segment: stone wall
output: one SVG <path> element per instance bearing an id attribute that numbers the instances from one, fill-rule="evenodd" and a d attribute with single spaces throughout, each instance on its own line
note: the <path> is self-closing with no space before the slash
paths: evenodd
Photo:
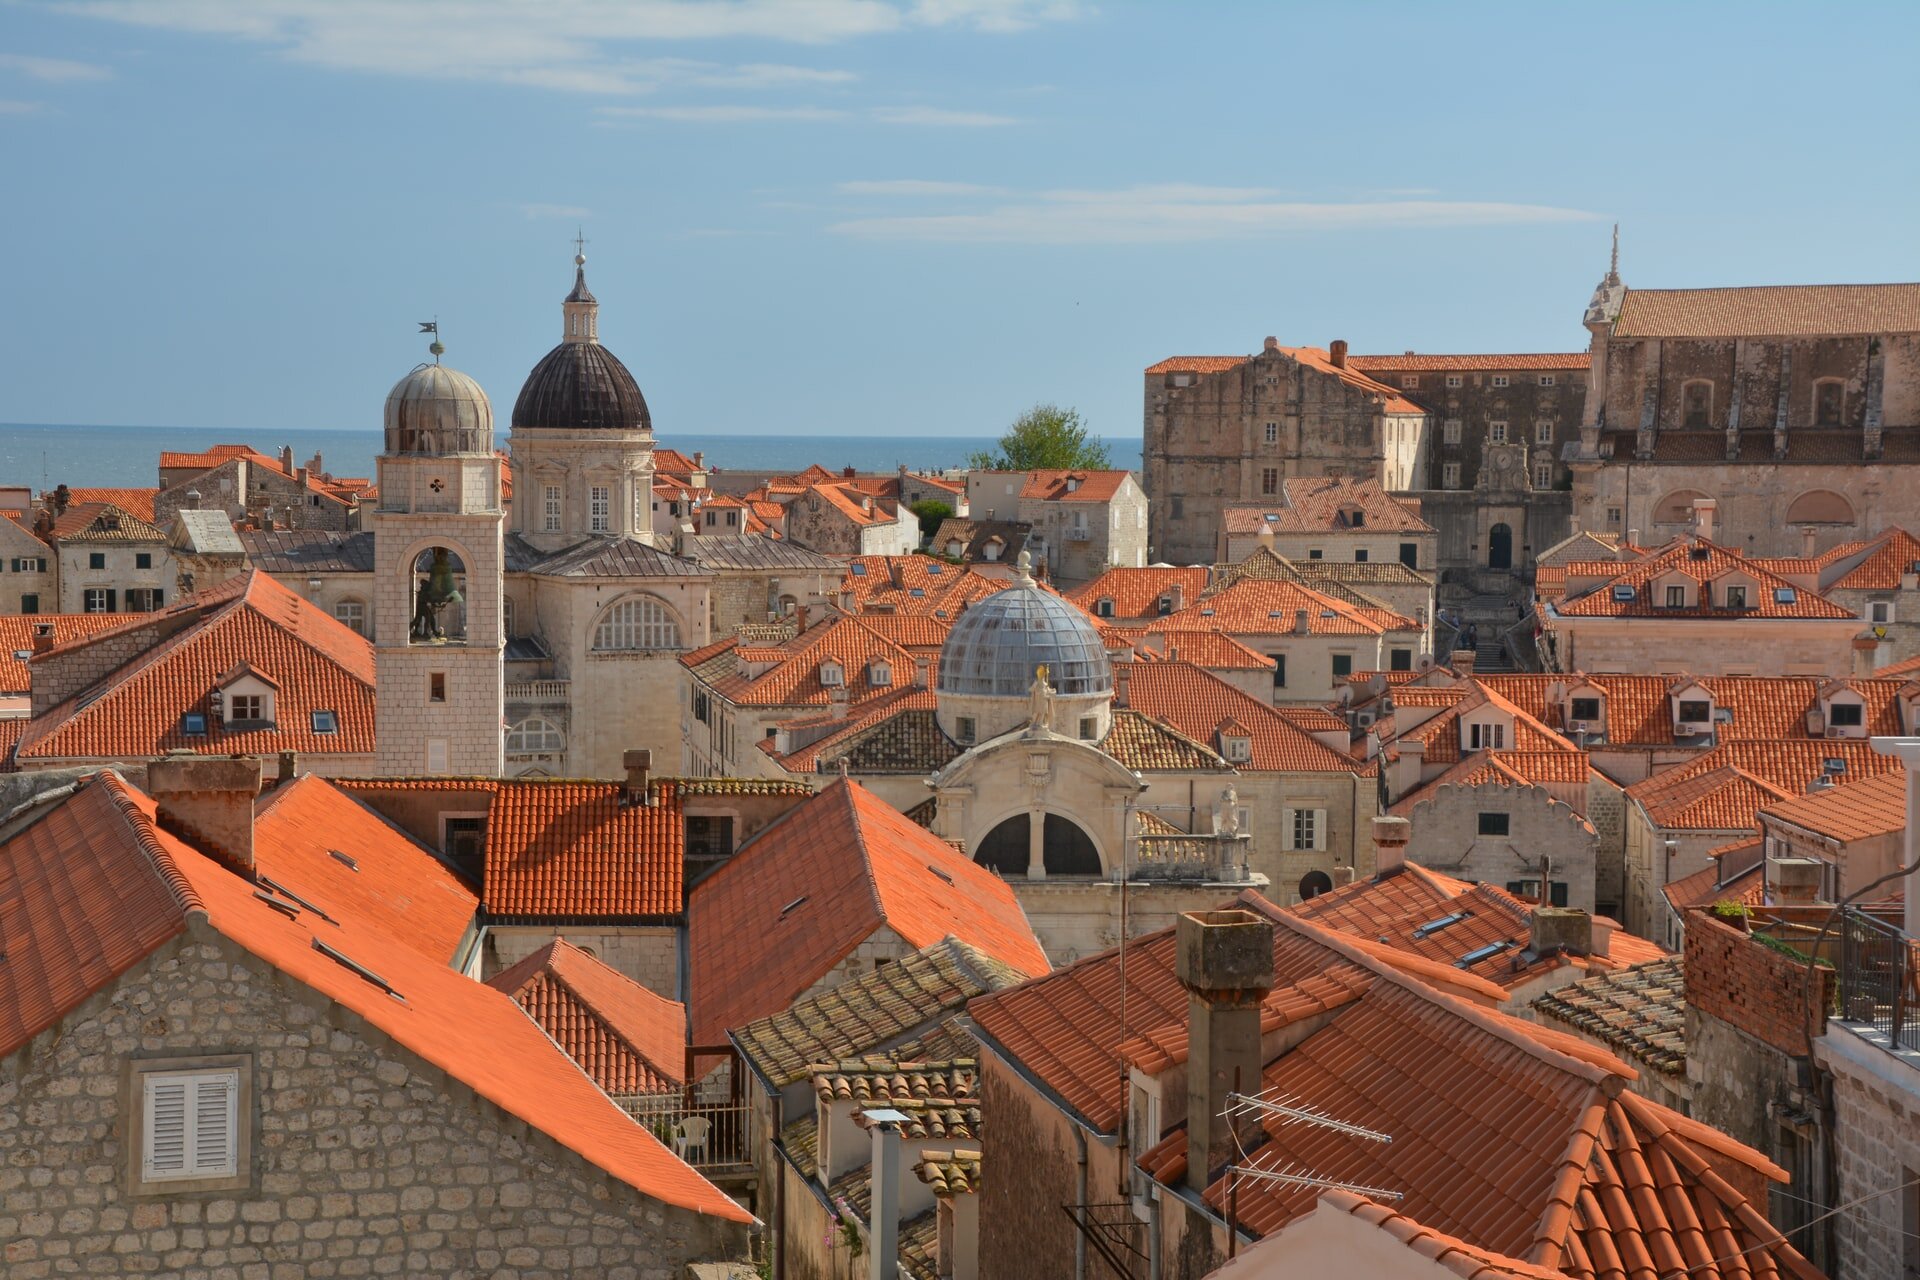
<path id="1" fill-rule="evenodd" d="M 679 930 L 672 926 L 577 925 L 557 926 L 524 925 L 504 926 L 489 926 L 483 961 L 483 978 L 490 978 L 559 937 L 591 953 L 603 963 L 667 999 L 684 1001 L 679 958 Z"/>
<path id="2" fill-rule="evenodd" d="M 1491 531 L 1496 524 L 1506 524 L 1511 532 L 1512 565 L 1517 569 L 1528 567 L 1534 556 L 1566 538 L 1572 531 L 1572 494 L 1561 490 L 1532 490 L 1497 493 L 1470 489 L 1442 490 L 1437 488 L 1415 493 L 1395 493 L 1395 497 L 1418 502 L 1423 518 L 1438 531 L 1434 562 L 1441 571 L 1483 568 L 1488 564 Z"/>
<path id="3" fill-rule="evenodd" d="M 1835 1219 L 1836 1259 L 1831 1274 L 1851 1280 L 1905 1280 L 1920 1263 L 1920 1190 L 1911 1185 L 1920 1178 L 1920 1070 L 1837 1023 L 1818 1044 L 1818 1060 L 1831 1074 L 1836 1175 L 1835 1202 L 1858 1205 Z"/>
<path id="4" fill-rule="evenodd" d="M 1566 886 L 1566 906 L 1593 913 L 1596 903 L 1596 835 L 1579 813 L 1540 786 L 1521 787 L 1491 783 L 1471 786 L 1447 784 L 1432 788 L 1408 813 L 1411 824 L 1407 860 L 1463 879 L 1505 885 L 1520 881 L 1547 879 Z M 1480 814 L 1504 814 L 1509 828 L 1507 836 L 1479 835 Z"/>
<path id="5" fill-rule="evenodd" d="M 745 1257 L 742 1228 L 652 1201 L 472 1093 L 349 1013 L 198 924 L 0 1066 L 0 1228 L 9 1278 L 24 1280 L 76 1271 L 204 1278 L 483 1275 L 505 1280 L 592 1275 L 598 1280 L 670 1280 L 692 1260 Z M 251 1057 L 252 1127 L 243 1190 L 143 1196 L 131 1182 L 126 1151 L 131 1059 L 235 1054 Z"/>
<path id="6" fill-rule="evenodd" d="M 1429 418 L 1426 486 L 1439 490 L 1445 463 L 1459 464 L 1462 488 L 1470 490 L 1477 485 L 1493 421 L 1505 422 L 1508 442 L 1526 442 L 1537 455 L 1558 458 L 1561 446 L 1578 438 L 1587 377 L 1586 364 L 1563 369 L 1422 371 L 1405 373 L 1369 370 L 1370 376 L 1399 388 L 1404 396 L 1427 409 Z M 1568 469 L 1556 463 L 1554 485 L 1569 482 Z M 1458 421 L 1458 442 L 1447 442 L 1447 421 Z M 1543 423 L 1549 432 L 1543 441 L 1539 432 Z M 1366 369 L 1366 357 L 1355 362 Z"/>
<path id="7" fill-rule="evenodd" d="M 1623 909 L 1625 890 L 1624 842 L 1625 798 L 1622 789 L 1596 770 L 1590 776 L 1587 796 L 1586 817 L 1595 830 L 1594 892 L 1596 912 L 1618 919 Z"/>

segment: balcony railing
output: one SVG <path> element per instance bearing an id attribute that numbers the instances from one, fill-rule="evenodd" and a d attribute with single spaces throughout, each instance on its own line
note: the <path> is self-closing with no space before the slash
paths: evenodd
<path id="1" fill-rule="evenodd" d="M 1842 926 L 1839 972 L 1839 1016 L 1847 1021 L 1868 1026 L 1885 1036 L 1890 1048 L 1920 1051 L 1920 941 L 1889 923 L 1860 912 L 1847 911 Z"/>
<path id="2" fill-rule="evenodd" d="M 749 1166 L 749 1107 L 744 1103 L 686 1103 L 678 1093 L 622 1096 L 616 1100 L 620 1107 L 694 1168 L 713 1171 Z"/>
<path id="3" fill-rule="evenodd" d="M 570 682 L 566 680 L 535 680 L 537 681 L 507 682 L 504 688 L 505 701 L 509 703 L 564 704 L 569 703 L 569 692 Z"/>

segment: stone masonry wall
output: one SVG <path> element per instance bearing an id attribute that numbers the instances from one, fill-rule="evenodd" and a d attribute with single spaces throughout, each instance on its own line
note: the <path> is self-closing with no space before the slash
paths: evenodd
<path id="1" fill-rule="evenodd" d="M 1920 1191 L 1895 1192 L 1893 1188 L 1920 1178 L 1920 1070 L 1837 1026 L 1820 1043 L 1820 1061 L 1831 1073 L 1838 1203 L 1861 1203 L 1835 1220 L 1837 1264 L 1831 1274 L 1851 1280 L 1905 1280 L 1920 1257 L 1920 1243 L 1908 1235 L 1920 1227 Z"/>
<path id="2" fill-rule="evenodd" d="M 1797 1056 L 1809 1053 L 1807 1010 L 1807 972 L 1804 962 L 1770 948 L 1706 912 L 1692 912 L 1686 921 L 1684 958 L 1688 1002 L 1782 1052 Z M 1836 975 L 1831 968 L 1817 968 L 1816 1010 L 1830 1008 Z M 1813 1035 L 1820 1035 L 1824 1019 L 1817 1014 L 1812 1021 Z"/>
<path id="3" fill-rule="evenodd" d="M 380 1276 L 490 1277 L 500 1280 L 593 1276 L 597 1280 L 669 1280 L 693 1260 L 744 1257 L 742 1229 L 649 1200 L 446 1078 L 352 1014 L 286 978 L 203 926 L 195 926 L 0 1066 L 0 1236 L 9 1280 L 81 1272 L 222 1280 Z M 252 1055 L 253 1125 L 247 1190 L 137 1196 L 127 1182 L 123 1101 L 132 1058 L 199 1056 L 244 1052 Z"/>

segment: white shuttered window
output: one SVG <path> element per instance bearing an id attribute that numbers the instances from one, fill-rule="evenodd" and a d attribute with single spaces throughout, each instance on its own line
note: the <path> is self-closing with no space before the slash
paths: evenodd
<path id="1" fill-rule="evenodd" d="M 144 1112 L 143 1176 L 146 1181 L 230 1177 L 237 1173 L 239 1078 L 235 1069 L 191 1072 L 155 1072 L 142 1075 Z"/>
<path id="2" fill-rule="evenodd" d="M 1326 826 L 1326 809 L 1312 809 L 1294 808 L 1285 810 L 1283 815 L 1288 849 L 1296 851 L 1321 851 L 1325 850 Z"/>

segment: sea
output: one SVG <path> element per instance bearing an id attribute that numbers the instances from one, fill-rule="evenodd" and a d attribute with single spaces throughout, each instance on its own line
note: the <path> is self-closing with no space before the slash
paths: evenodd
<path id="1" fill-rule="evenodd" d="M 384 440 L 379 429 L 310 430 L 209 428 L 186 426 L 120 426 L 0 424 L 0 485 L 28 484 L 38 491 L 62 484 L 92 487 L 149 487 L 156 484 L 158 455 L 162 450 L 200 452 L 222 443 L 243 443 L 276 458 L 281 447 L 291 445 L 298 466 L 320 454 L 325 470 L 337 476 L 371 477 Z M 922 473 L 964 467 L 970 454 L 993 448 L 994 437 L 893 437 L 814 435 L 679 434 L 659 437 L 657 443 L 689 455 L 701 451 L 709 468 L 754 471 L 798 472 L 814 462 L 834 472 L 850 466 L 861 472 L 889 472 L 903 465 Z M 1140 440 L 1136 437 L 1106 439 L 1115 466 L 1140 470 Z"/>

